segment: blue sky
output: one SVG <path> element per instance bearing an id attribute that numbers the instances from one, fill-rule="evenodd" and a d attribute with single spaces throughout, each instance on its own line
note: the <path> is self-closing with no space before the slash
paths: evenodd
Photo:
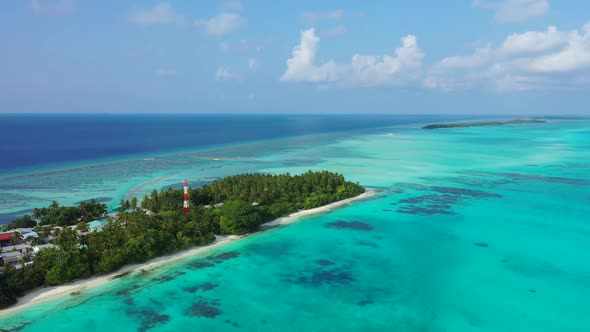
<path id="1" fill-rule="evenodd" d="M 393 113 L 534 114 L 590 114 L 590 2 L 582 0 L 511 0 L 285 1 L 129 1 L 33 0 L 29 1 L 3 1 L 0 5 L 0 112 L 11 113 L 39 112 L 96 113 Z"/>

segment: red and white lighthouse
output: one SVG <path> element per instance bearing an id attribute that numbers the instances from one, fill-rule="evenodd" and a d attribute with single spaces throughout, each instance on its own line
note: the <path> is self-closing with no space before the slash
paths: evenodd
<path id="1" fill-rule="evenodd" d="M 188 213 L 189 211 L 189 202 L 188 187 L 188 183 L 187 179 L 184 179 L 184 194 L 183 209 L 184 213 Z"/>

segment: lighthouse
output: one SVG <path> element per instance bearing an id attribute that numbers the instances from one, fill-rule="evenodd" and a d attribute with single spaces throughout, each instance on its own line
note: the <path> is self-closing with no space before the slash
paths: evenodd
<path id="1" fill-rule="evenodd" d="M 184 188 L 184 194 L 183 209 L 184 213 L 188 213 L 189 211 L 189 202 L 188 187 L 188 183 L 187 179 L 184 179 L 184 185 L 183 190 Z"/>

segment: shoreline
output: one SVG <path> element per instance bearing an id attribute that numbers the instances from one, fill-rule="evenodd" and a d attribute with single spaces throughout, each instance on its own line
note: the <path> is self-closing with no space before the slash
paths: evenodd
<path id="1" fill-rule="evenodd" d="M 224 245 L 259 232 L 255 232 L 242 235 L 216 236 L 216 240 L 210 244 L 191 248 L 168 255 L 154 258 L 144 263 L 133 264 L 125 266 L 118 270 L 106 275 L 92 277 L 57 286 L 38 288 L 19 298 L 17 303 L 5 309 L 0 310 L 0 318 L 4 318 L 37 305 L 62 298 L 75 293 L 79 294 L 85 291 L 108 284 L 110 282 L 140 271 L 152 271 L 169 264 L 222 246 Z M 281 226 L 288 225 L 307 216 L 326 213 L 353 202 L 364 200 L 378 193 L 376 190 L 367 190 L 362 194 L 312 209 L 299 211 L 263 224 L 260 227 L 260 232 Z"/>

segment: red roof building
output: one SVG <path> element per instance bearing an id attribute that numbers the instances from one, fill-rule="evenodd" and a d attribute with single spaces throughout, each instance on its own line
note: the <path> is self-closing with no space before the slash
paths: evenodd
<path id="1" fill-rule="evenodd" d="M 12 239 L 12 233 L 0 233 L 0 242 L 11 241 Z"/>

